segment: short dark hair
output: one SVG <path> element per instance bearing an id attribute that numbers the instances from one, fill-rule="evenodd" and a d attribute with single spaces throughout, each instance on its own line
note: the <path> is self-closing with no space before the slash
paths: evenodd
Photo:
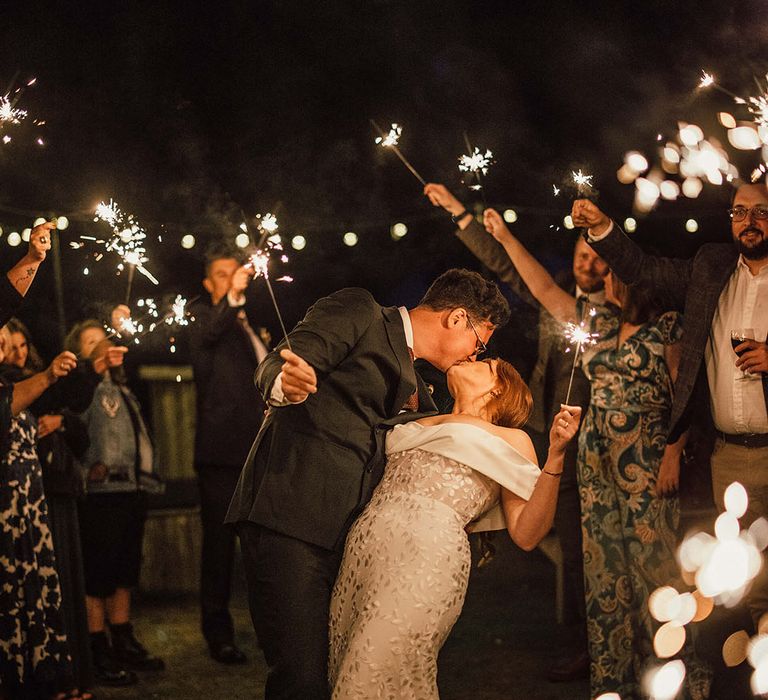
<path id="1" fill-rule="evenodd" d="M 434 311 L 441 311 L 460 307 L 465 309 L 473 321 L 489 321 L 495 328 L 506 324 L 510 316 L 509 305 L 494 282 L 487 280 L 477 273 L 464 269 L 450 269 L 438 277 L 429 288 L 419 304 Z"/>
<path id="2" fill-rule="evenodd" d="M 226 242 L 213 242 L 207 249 L 205 255 L 205 271 L 207 276 L 209 274 L 211 265 L 217 260 L 226 259 L 234 259 L 241 265 L 244 261 L 244 257 L 240 249 Z"/>

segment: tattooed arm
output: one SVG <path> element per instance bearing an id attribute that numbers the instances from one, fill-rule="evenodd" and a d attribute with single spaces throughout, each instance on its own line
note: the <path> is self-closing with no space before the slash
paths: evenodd
<path id="1" fill-rule="evenodd" d="M 27 254 L 8 272 L 7 276 L 10 283 L 21 296 L 25 296 L 36 274 L 40 264 L 45 259 L 47 251 L 51 248 L 51 230 L 55 228 L 55 222 L 46 222 L 35 227 L 30 234 L 29 248 Z"/>

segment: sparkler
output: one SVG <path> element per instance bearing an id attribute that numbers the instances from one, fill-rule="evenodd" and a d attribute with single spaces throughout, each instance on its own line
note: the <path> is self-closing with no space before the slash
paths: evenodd
<path id="1" fill-rule="evenodd" d="M 419 180 L 422 185 L 427 185 L 426 181 L 416 170 L 404 156 L 398 147 L 398 142 L 402 132 L 402 127 L 394 122 L 389 132 L 385 133 L 375 121 L 371 118 L 370 122 L 380 135 L 374 141 L 383 147 L 391 149 L 415 177 Z"/>
<path id="2" fill-rule="evenodd" d="M 275 234 L 278 228 L 277 218 L 272 214 L 268 213 L 264 215 L 257 215 L 258 225 L 261 234 L 260 241 L 266 246 L 257 248 L 245 265 L 254 271 L 254 278 L 259 277 L 264 279 L 275 311 L 283 333 L 288 349 L 293 350 L 290 341 L 272 286 L 269 275 L 269 250 L 283 251 L 279 236 Z M 287 262 L 287 257 L 282 255 L 283 262 Z"/>
<path id="3" fill-rule="evenodd" d="M 18 71 L 17 71 L 4 94 L 0 94 L 0 130 L 9 125 L 18 125 L 28 117 L 28 112 L 16 106 L 27 88 L 35 84 L 37 78 L 32 78 L 25 85 L 18 87 L 14 90 L 14 85 L 18 76 Z M 12 137 L 6 133 L 2 138 L 2 143 L 7 144 L 12 141 Z M 33 120 L 33 124 L 40 126 L 45 124 L 45 121 Z M 39 145 L 44 145 L 42 138 L 37 137 L 36 142 Z"/>
<path id="4" fill-rule="evenodd" d="M 132 215 L 123 212 L 115 201 L 111 199 L 108 204 L 102 201 L 96 206 L 94 221 L 102 221 L 108 224 L 112 231 L 112 235 L 107 239 L 98 239 L 88 236 L 80 236 L 81 240 L 88 240 L 104 245 L 106 251 L 117 253 L 121 260 L 117 267 L 118 271 L 122 271 L 128 265 L 128 282 L 125 303 L 129 304 L 134 275 L 137 270 L 155 284 L 159 284 L 158 280 L 150 273 L 144 265 L 149 259 L 146 254 L 144 244 L 147 234 Z"/>
<path id="5" fill-rule="evenodd" d="M 578 194 L 583 194 L 592 188 L 592 181 L 593 175 L 582 173 L 581 168 L 577 171 L 572 171 L 571 173 L 573 182 L 576 185 Z"/>
<path id="6" fill-rule="evenodd" d="M 465 143 L 468 151 L 468 155 L 463 155 L 459 157 L 459 163 L 458 167 L 461 172 L 466 172 L 474 174 L 477 182 L 473 185 L 468 185 L 470 189 L 481 192 L 484 209 L 488 208 L 481 175 L 483 176 L 487 174 L 489 167 L 492 163 L 493 155 L 489 149 L 483 154 L 478 147 L 473 148 L 466 131 L 463 134 Z"/>
<path id="7" fill-rule="evenodd" d="M 584 346 L 595 344 L 598 334 L 590 332 L 587 328 L 584 319 L 577 324 L 570 322 L 565 325 L 564 336 L 568 343 L 575 346 L 574 357 L 566 396 L 564 404 L 569 405 L 570 393 L 577 363 L 580 354 Z M 593 307 L 589 312 L 591 316 L 595 316 L 595 311 Z M 570 351 L 569 347 L 566 352 Z"/>

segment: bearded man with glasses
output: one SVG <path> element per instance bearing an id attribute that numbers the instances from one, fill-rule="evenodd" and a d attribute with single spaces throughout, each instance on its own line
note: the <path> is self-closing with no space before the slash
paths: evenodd
<path id="1" fill-rule="evenodd" d="M 574 224 L 588 229 L 587 240 L 626 284 L 640 283 L 651 286 L 684 315 L 682 354 L 671 413 L 669 442 L 675 442 L 688 425 L 693 406 L 707 394 L 716 440 L 711 462 L 713 493 L 718 511 L 724 511 L 723 492 L 735 480 L 744 485 L 749 496 L 749 507 L 739 522 L 744 529 L 759 517 L 768 517 L 768 279 L 768 189 L 765 184 L 743 184 L 737 189 L 729 212 L 733 244 L 713 243 L 702 246 L 692 260 L 678 260 L 647 255 L 589 200 L 576 200 L 572 212 Z M 708 649 L 701 649 L 717 669 L 712 697 L 742 697 L 750 697 L 748 675 L 722 666 L 722 643 L 730 633 L 747 625 L 768 632 L 768 577 L 765 564 L 761 575 L 746 597 L 746 620 L 738 620 L 736 613 L 719 609 L 699 627 Z M 717 687 L 727 690 L 727 695 L 716 695 Z"/>

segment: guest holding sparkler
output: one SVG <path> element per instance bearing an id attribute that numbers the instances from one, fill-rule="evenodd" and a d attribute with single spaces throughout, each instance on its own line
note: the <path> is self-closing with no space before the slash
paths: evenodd
<path id="1" fill-rule="evenodd" d="M 39 266 L 45 259 L 47 252 L 51 246 L 51 232 L 55 227 L 55 222 L 45 222 L 31 229 L 28 252 L 11 269 L 5 276 L 0 276 L 0 326 L 4 325 L 20 306 L 37 273 Z"/>
<path id="2" fill-rule="evenodd" d="M 125 383 L 120 369 L 104 366 L 101 371 L 102 377 L 89 406 L 81 416 L 88 429 L 90 445 L 82 461 L 86 488 L 86 497 L 79 505 L 79 521 L 84 563 L 88 625 L 97 682 L 109 685 L 124 685 L 136 682 L 135 670 L 146 671 L 162 670 L 165 666 L 161 659 L 151 656 L 135 637 L 131 623 L 131 591 L 138 583 L 146 509 L 144 491 L 156 491 L 153 448 L 137 400 Z M 101 355 L 111 345 L 101 324 L 95 320 L 87 320 L 73 326 L 64 344 L 83 358 Z"/>
<path id="3" fill-rule="evenodd" d="M 266 685 L 266 698 L 322 699 L 328 696 L 328 620 L 330 599 L 348 529 L 368 501 L 383 472 L 385 426 L 419 417 L 416 413 L 435 413 L 434 403 L 413 369 L 413 357 L 422 357 L 443 371 L 482 352 L 495 327 L 507 321 L 510 309 L 495 285 L 467 270 L 451 270 L 438 277 L 416 308 L 381 307 L 365 289 L 344 289 L 316 302 L 283 343 L 260 364 L 255 380 L 271 407 L 247 458 L 226 521 L 237 525 L 245 562 L 253 622 L 270 669 Z"/>
<path id="4" fill-rule="evenodd" d="M 89 444 L 87 428 L 77 415 L 88 407 L 101 377 L 93 368 L 120 366 L 126 348 L 111 348 L 91 361 L 78 362 L 77 367 L 43 394 L 29 409 L 37 419 L 37 450 L 41 465 L 48 510 L 48 520 L 56 553 L 62 600 L 61 610 L 76 682 L 81 689 L 90 687 L 94 682 L 87 623 L 83 563 L 77 512 L 77 501 L 83 490 L 78 459 L 82 458 Z M 27 327 L 17 319 L 11 319 L 7 324 L 13 344 L 12 364 L 19 368 L 19 378 L 30 376 L 42 368 L 42 361 L 37 354 Z"/>
<path id="5" fill-rule="evenodd" d="M 529 290 L 554 318 L 564 323 L 580 319 L 597 337 L 593 345 L 584 344 L 581 365 L 591 384 L 590 403 L 579 439 L 578 478 L 581 505 L 588 640 L 590 653 L 592 696 L 612 691 L 625 698 L 639 697 L 642 674 L 653 653 L 655 626 L 646 604 L 651 591 L 678 578 L 674 553 L 679 519 L 679 506 L 676 494 L 684 437 L 665 447 L 672 397 L 672 386 L 679 362 L 681 322 L 678 312 L 665 311 L 648 287 L 624 285 L 611 271 L 605 276 L 605 305 L 593 305 L 564 291 L 510 232 L 498 212 L 489 208 L 484 215 L 485 227 L 504 248 Z M 707 673 L 692 658 L 687 668 L 691 697 L 706 697 Z"/>
<path id="6" fill-rule="evenodd" d="M 624 279 L 634 284 L 650 285 L 686 315 L 682 336 L 682 354 L 671 412 L 669 442 L 673 442 L 689 422 L 695 398 L 708 403 L 716 439 L 711 465 L 714 498 L 718 510 L 724 510 L 724 490 L 734 481 L 740 481 L 749 495 L 748 509 L 740 523 L 746 527 L 759 517 L 768 517 L 768 363 L 768 189 L 765 184 L 742 184 L 735 192 L 729 214 L 733 244 L 715 243 L 702 246 L 691 261 L 648 256 L 632 241 L 594 203 L 581 199 L 573 203 L 573 223 L 589 228 L 589 241 Z M 721 641 L 710 644 L 715 650 L 711 658 L 718 663 L 712 692 L 720 692 L 730 698 L 735 688 L 720 654 L 722 643 L 733 630 L 716 616 L 702 624 L 702 637 L 713 635 Z M 765 602 L 748 592 L 745 603 L 756 618 L 765 611 Z M 755 590 L 768 590 L 765 580 L 755 583 Z"/>
<path id="7" fill-rule="evenodd" d="M 442 184 L 430 183 L 423 190 L 432 203 L 443 208 L 457 224 L 456 235 L 484 265 L 490 269 L 525 302 L 539 309 L 538 357 L 529 382 L 533 400 L 533 410 L 526 427 L 547 438 L 548 427 L 566 395 L 572 368 L 571 356 L 564 353 L 567 345 L 562 332 L 562 327 L 532 295 L 504 249 L 466 209 L 464 205 Z M 577 482 L 577 463 L 578 441 L 571 441 L 566 449 L 555 519 L 555 527 L 563 555 L 563 615 L 564 631 L 560 656 L 547 672 L 551 681 L 565 681 L 588 676 L 589 672 L 583 570 L 580 503 Z M 565 280 L 563 289 L 578 298 L 588 296 L 593 303 L 602 304 L 605 299 L 603 278 L 608 267 L 580 236 L 573 250 L 572 276 Z M 589 382 L 581 370 L 576 369 L 568 403 L 580 406 L 584 414 L 589 401 Z"/>
<path id="8" fill-rule="evenodd" d="M 41 465 L 37 450 L 38 424 L 29 406 L 77 365 L 73 353 L 65 352 L 57 356 L 47 369 L 24 379 L 18 367 L 5 364 L 0 375 L 0 520 L 4 524 L 0 531 L 0 618 L 0 697 L 9 700 L 17 698 L 91 698 L 90 694 L 76 691 L 62 615 L 62 599 L 48 516 L 48 507 L 44 492 Z M 12 341 L 7 328 L 0 328 L 0 364 L 11 358 Z"/>
<path id="9" fill-rule="evenodd" d="M 207 257 L 203 286 L 210 295 L 210 304 L 198 304 L 194 311 L 195 321 L 190 330 L 191 353 L 197 392 L 197 419 L 195 441 L 195 466 L 199 481 L 203 538 L 200 579 L 201 628 L 212 658 L 224 664 L 244 663 L 247 658 L 234 643 L 234 628 L 229 605 L 236 533 L 223 523 L 242 467 L 262 422 L 266 406 L 253 382 L 253 377 L 258 365 L 268 353 L 266 330 L 250 324 L 246 305 L 246 291 L 253 273 L 242 265 L 236 252 L 225 247 L 210 251 Z"/>

